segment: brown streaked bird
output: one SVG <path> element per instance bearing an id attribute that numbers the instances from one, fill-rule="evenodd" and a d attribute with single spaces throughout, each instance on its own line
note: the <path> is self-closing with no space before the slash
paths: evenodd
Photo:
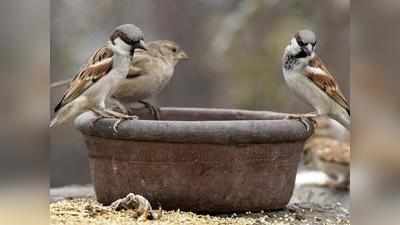
<path id="1" fill-rule="evenodd" d="M 49 127 L 52 127 L 61 124 L 74 118 L 86 111 L 91 110 L 104 117 L 116 117 L 120 119 L 128 119 L 133 118 L 127 115 L 109 110 L 105 108 L 105 101 L 118 86 L 121 81 L 125 79 L 128 72 L 131 59 L 136 48 L 145 49 L 142 31 L 134 25 L 130 24 L 124 24 L 116 28 L 110 37 L 106 50 L 99 50 L 91 57 L 86 65 L 82 67 L 80 72 L 76 75 L 70 83 L 69 87 L 65 92 L 61 100 L 54 109 L 56 114 Z M 112 57 L 108 55 L 112 51 Z"/>
<path id="2" fill-rule="evenodd" d="M 306 166 L 312 167 L 322 171 L 330 178 L 327 182 L 321 185 L 328 186 L 329 188 L 340 189 L 344 189 L 348 190 L 350 185 L 350 168 L 351 152 L 349 143 L 341 142 L 337 140 L 327 137 L 314 137 L 307 141 L 305 146 L 304 157 L 304 162 Z"/>
<path id="3" fill-rule="evenodd" d="M 119 86 L 112 95 L 113 102 L 125 113 L 128 111 L 126 107 L 129 103 L 140 102 L 150 109 L 157 119 L 160 119 L 158 108 L 157 108 L 144 100 L 158 95 L 165 87 L 173 76 L 175 67 L 180 60 L 188 59 L 187 54 L 181 49 L 177 43 L 167 40 L 158 40 L 158 41 L 147 42 L 147 51 L 140 50 L 140 49 L 135 52 L 135 58 L 132 60 L 128 74 L 123 82 L 121 82 Z"/>
<path id="4" fill-rule="evenodd" d="M 313 106 L 316 111 L 316 114 L 309 114 L 299 115 L 299 117 L 312 117 L 320 115 L 326 115 L 337 121 L 348 129 L 350 129 L 351 123 L 350 114 L 350 110 L 348 102 L 340 90 L 336 80 L 324 65 L 322 61 L 315 52 L 315 49 L 317 42 L 315 34 L 311 31 L 307 30 L 301 30 L 295 34 L 288 46 L 285 49 L 282 61 L 282 68 L 284 77 L 289 87 L 297 94 Z"/>
<path id="5" fill-rule="evenodd" d="M 129 71 L 126 77 L 114 91 L 109 99 L 110 103 L 117 106 L 123 113 L 127 114 L 129 111 L 126 106 L 131 103 L 141 103 L 150 109 L 157 119 L 159 119 L 159 113 L 157 108 L 144 100 L 155 96 L 161 92 L 169 82 L 174 73 L 175 67 L 179 61 L 184 60 L 189 58 L 177 43 L 167 40 L 157 40 L 157 41 L 146 42 L 146 50 L 138 49 L 135 51 L 135 55 L 130 64 Z M 101 62 L 105 62 L 107 68 L 112 68 L 112 60 L 113 52 L 106 47 L 99 48 L 89 62 L 89 64 L 96 64 L 101 61 Z"/>

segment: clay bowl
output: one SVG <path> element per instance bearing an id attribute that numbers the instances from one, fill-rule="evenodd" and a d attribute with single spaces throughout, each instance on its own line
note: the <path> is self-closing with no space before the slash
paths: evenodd
<path id="1" fill-rule="evenodd" d="M 225 213 L 279 209 L 285 207 L 291 198 L 294 186 L 296 173 L 305 140 L 312 134 L 312 130 L 307 131 L 303 123 L 296 120 L 285 120 L 285 114 L 263 111 L 187 108 L 161 108 L 161 121 L 147 120 L 153 116 L 146 110 L 136 112 L 142 120 L 126 121 L 120 124 L 118 134 L 111 129 L 116 119 L 102 119 L 94 124 L 92 122 L 96 117 L 93 113 L 89 112 L 82 115 L 74 122 L 83 134 L 88 150 L 91 173 L 97 198 L 100 203 L 109 204 L 131 192 L 145 196 L 155 208 L 160 205 L 163 209 L 178 209 L 196 212 L 211 213 Z"/>

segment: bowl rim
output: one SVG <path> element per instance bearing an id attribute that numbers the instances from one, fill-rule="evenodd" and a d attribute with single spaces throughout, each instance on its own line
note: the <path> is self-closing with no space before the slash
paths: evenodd
<path id="1" fill-rule="evenodd" d="M 304 141 L 313 134 L 313 126 L 311 121 L 305 120 L 311 129 L 307 130 L 304 124 L 297 120 L 289 120 L 285 118 L 290 114 L 267 111 L 258 111 L 231 109 L 188 108 L 167 107 L 165 108 L 160 108 L 160 112 L 168 117 L 187 115 L 197 114 L 196 116 L 206 115 L 217 118 L 220 118 L 224 116 L 234 118 L 226 120 L 159 120 L 128 120 L 121 123 L 118 127 L 118 133 L 114 133 L 113 126 L 117 119 L 109 118 L 102 119 L 93 124 L 97 117 L 93 112 L 86 112 L 80 115 L 75 121 L 75 125 L 82 134 L 86 136 L 93 136 L 101 138 L 123 140 L 151 142 L 186 143 L 207 144 L 260 144 Z"/>

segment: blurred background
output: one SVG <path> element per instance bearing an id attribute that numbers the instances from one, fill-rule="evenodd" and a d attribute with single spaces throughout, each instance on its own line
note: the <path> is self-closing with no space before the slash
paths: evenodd
<path id="1" fill-rule="evenodd" d="M 284 49 L 296 31 L 306 28 L 314 30 L 320 39 L 318 52 L 331 72 L 335 75 L 345 95 L 349 98 L 349 64 L 350 0 L 317 1 L 306 0 L 253 0 L 249 1 L 231 0 L 195 0 L 191 1 L 161 0 L 138 1 L 126 0 L 115 1 L 109 0 L 100 1 L 88 0 L 53 0 L 51 6 L 51 82 L 71 78 L 96 48 L 104 45 L 111 32 L 118 24 L 133 23 L 142 28 L 146 41 L 165 39 L 176 41 L 190 56 L 190 60 L 184 61 L 177 65 L 173 80 L 154 102 L 161 106 L 188 107 L 237 108 L 256 110 L 268 110 L 284 112 L 305 112 L 313 110 L 291 93 L 284 82 L 281 70 L 281 59 Z M 79 132 L 71 124 L 51 129 L 50 180 L 51 188 L 70 184 L 85 184 L 90 183 L 87 152 Z M 51 89 L 51 109 L 58 102 L 66 87 Z"/>
<path id="2" fill-rule="evenodd" d="M 400 131 L 399 116 L 400 112 L 399 89 L 400 81 L 398 60 L 400 56 L 400 30 L 398 24 L 400 20 L 400 1 L 394 0 L 370 1 L 359 1 L 352 1 L 351 12 L 351 42 L 352 110 L 357 114 L 353 114 L 352 143 L 353 150 L 352 157 L 351 179 L 352 183 L 351 190 L 353 206 L 352 223 L 368 225 L 381 224 L 399 224 L 400 218 L 400 148 L 399 137 Z"/>
<path id="3" fill-rule="evenodd" d="M 63 92 L 62 88 L 49 92 L 50 28 L 52 37 L 51 82 L 71 77 L 90 53 L 104 42 L 115 25 L 134 22 L 145 30 L 147 40 L 170 39 L 179 42 L 193 58 L 177 66 L 176 76 L 158 100 L 161 106 L 189 106 L 264 109 L 279 111 L 307 111 L 311 109 L 299 102 L 286 90 L 280 70 L 280 54 L 295 30 L 306 27 L 314 29 L 321 39 L 318 51 L 331 71 L 337 77 L 345 95 L 349 97 L 349 73 L 352 86 L 351 100 L 353 124 L 352 133 L 352 224 L 398 224 L 400 204 L 399 102 L 399 84 L 398 67 L 400 31 L 398 25 L 400 14 L 400 2 L 396 0 L 369 1 L 351 0 L 351 30 L 349 24 L 349 1 L 342 0 L 320 1 L 303 0 L 279 1 L 231 1 L 225 0 L 161 1 L 100 1 L 76 0 L 54 0 L 50 10 L 48 1 L 36 0 L 26 1 L 1 1 L 0 14 L 1 33 L 0 88 L 2 106 L 0 110 L 1 130 L 0 172 L 2 180 L 0 186 L 0 224 L 48 224 L 48 171 L 50 171 L 52 186 L 90 182 L 88 174 L 86 152 L 80 136 L 71 125 L 48 131 L 49 113 L 49 94 L 52 108 Z"/>
<path id="4" fill-rule="evenodd" d="M 49 140 L 48 130 L 49 112 L 49 63 L 50 59 L 49 14 L 49 1 L 35 0 L 27 1 L 18 0 L 14 1 L 0 1 L 0 8 L 0 99 L 1 103 L 0 112 L 0 121 L 1 125 L 0 134 L 0 224 L 14 225 L 47 224 L 49 215 L 48 210 L 48 190 L 49 184 L 48 180 Z"/>

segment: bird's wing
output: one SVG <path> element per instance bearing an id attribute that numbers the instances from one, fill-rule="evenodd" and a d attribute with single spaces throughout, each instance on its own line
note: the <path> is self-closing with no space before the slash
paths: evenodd
<path id="1" fill-rule="evenodd" d="M 341 106 L 350 114 L 350 110 L 349 105 L 346 99 L 340 90 L 336 80 L 334 78 L 329 72 L 323 64 L 321 60 L 316 56 L 305 69 L 305 76 L 309 79 L 319 88 L 323 91 L 337 103 Z"/>
<path id="2" fill-rule="evenodd" d="M 135 52 L 135 57 L 134 57 L 132 62 L 130 65 L 129 71 L 126 77 L 128 79 L 132 79 L 137 77 L 142 76 L 146 74 L 146 66 L 147 68 L 150 64 L 152 60 L 152 56 L 148 53 L 143 51 L 137 51 L 139 52 Z"/>
<path id="3" fill-rule="evenodd" d="M 112 51 L 106 47 L 102 47 L 95 52 L 89 59 L 87 63 L 81 67 L 80 71 L 75 76 L 70 83 L 69 88 L 65 91 L 63 96 L 60 102 L 56 106 L 54 110 L 56 112 L 65 105 L 72 101 L 78 97 L 86 90 L 108 73 L 112 67 Z"/>

